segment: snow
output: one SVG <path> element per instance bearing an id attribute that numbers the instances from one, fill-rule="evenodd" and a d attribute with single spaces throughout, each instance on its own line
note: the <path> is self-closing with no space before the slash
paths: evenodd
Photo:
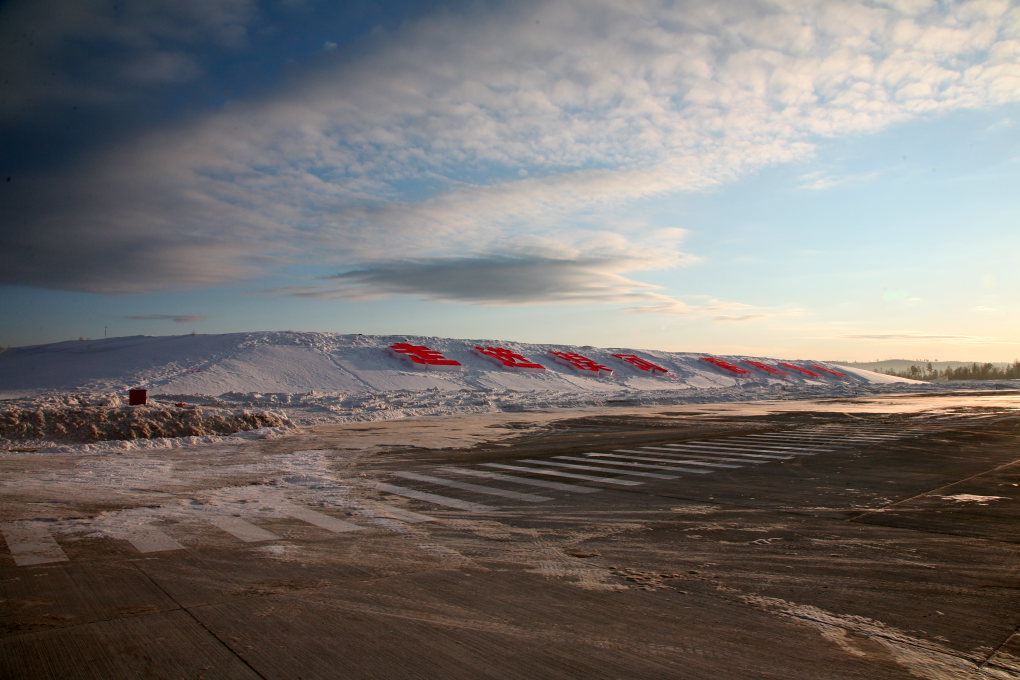
<path id="1" fill-rule="evenodd" d="M 811 377 L 786 368 L 787 375 L 772 375 L 743 363 L 752 359 L 775 367 L 781 360 L 767 357 L 717 356 L 752 372 L 738 375 L 703 360 L 709 353 L 519 343 L 508 340 L 469 340 L 415 336 L 380 336 L 285 331 L 160 337 L 140 336 L 68 342 L 8 349 L 0 354 L 0 399 L 24 412 L 61 405 L 70 408 L 93 403 L 121 409 L 129 388 L 147 388 L 151 403 L 164 406 L 182 403 L 200 408 L 270 410 L 284 415 L 293 424 L 387 420 L 422 416 L 531 411 L 550 409 L 834 397 L 933 389 L 930 384 L 805 359 L 783 360 L 802 366 L 821 365 L 846 374 Z M 424 345 L 463 365 L 439 369 L 417 365 L 388 348 L 397 342 Z M 545 366 L 546 370 L 525 371 L 509 368 L 476 351 L 474 347 L 503 347 Z M 575 352 L 614 369 L 611 376 L 586 375 L 549 354 L 553 351 Z M 653 375 L 612 355 L 634 354 L 668 370 Z M 140 446 L 173 445 L 149 440 Z M 214 435 L 201 441 L 219 441 Z M 132 446 L 122 440 L 116 447 Z"/>

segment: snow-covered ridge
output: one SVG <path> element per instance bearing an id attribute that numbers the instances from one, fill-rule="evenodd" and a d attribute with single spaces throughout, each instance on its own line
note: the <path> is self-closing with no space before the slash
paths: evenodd
<path id="1" fill-rule="evenodd" d="M 303 332 L 249 332 L 214 335 L 142 336 L 67 342 L 10 349 L 0 354 L 0 398 L 30 397 L 49 393 L 117 393 L 132 388 L 147 388 L 151 394 L 221 396 L 236 401 L 259 401 L 263 395 L 275 404 L 294 400 L 283 395 L 333 394 L 360 402 L 372 395 L 403 393 L 410 401 L 421 402 L 421 397 L 455 393 L 487 393 L 500 400 L 516 393 L 524 406 L 540 394 L 555 403 L 588 396 L 599 402 L 614 394 L 640 401 L 642 395 L 676 391 L 765 392 L 799 391 L 844 393 L 848 387 L 912 381 L 802 359 L 787 362 L 819 373 L 814 377 L 782 365 L 785 361 L 764 357 L 727 356 L 717 357 L 749 372 L 737 373 L 703 360 L 711 354 L 620 348 L 604 348 L 520 343 L 506 340 L 467 340 L 414 336 L 374 336 Z M 389 348 L 398 342 L 427 347 L 461 364 L 440 372 L 414 362 Z M 545 370 L 523 370 L 507 366 L 477 351 L 476 347 L 502 347 L 544 366 Z M 595 374 L 577 369 L 550 352 L 577 353 L 613 370 Z M 613 355 L 635 356 L 666 371 L 642 370 L 641 362 Z M 839 376 L 810 368 L 814 364 L 846 375 Z M 783 372 L 775 373 L 746 362 L 755 361 Z"/>

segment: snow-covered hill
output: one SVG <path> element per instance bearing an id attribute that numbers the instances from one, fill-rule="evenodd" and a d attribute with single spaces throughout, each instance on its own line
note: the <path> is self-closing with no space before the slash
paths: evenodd
<path id="1" fill-rule="evenodd" d="M 725 390 L 755 388 L 831 388 L 908 381 L 862 370 L 851 370 L 809 360 L 787 362 L 771 358 L 723 356 L 631 349 L 526 344 L 503 340 L 461 340 L 414 336 L 374 336 L 300 332 L 250 332 L 229 334 L 158 337 L 141 336 L 70 342 L 15 348 L 0 353 L 0 398 L 33 396 L 48 393 L 118 393 L 133 388 L 147 388 L 151 394 L 212 396 L 252 394 L 306 395 L 310 393 L 361 395 L 398 392 L 445 394 L 466 390 L 492 392 L 606 394 L 694 390 Z M 429 348 L 460 366 L 416 364 L 410 354 L 398 354 L 390 347 L 400 343 Z M 528 370 L 499 361 L 498 352 L 480 353 L 477 347 L 507 350 L 545 368 Z M 586 370 L 551 352 L 580 355 L 605 368 L 597 371 Z M 705 358 L 727 362 L 738 370 L 712 363 Z M 525 363 L 511 357 L 510 364 Z"/>

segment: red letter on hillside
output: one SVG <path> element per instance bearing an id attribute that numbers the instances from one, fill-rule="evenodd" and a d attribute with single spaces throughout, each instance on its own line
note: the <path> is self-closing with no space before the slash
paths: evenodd
<path id="1" fill-rule="evenodd" d="M 405 343 L 397 343 L 390 346 L 392 350 L 406 357 L 416 364 L 430 366 L 461 366 L 460 362 L 446 358 L 439 352 L 431 349 L 426 346 L 418 346 Z"/>
<path id="2" fill-rule="evenodd" d="M 753 366 L 772 374 L 781 375 L 785 376 L 789 374 L 774 367 L 768 365 L 761 362 L 748 360 L 746 363 Z"/>
<path id="3" fill-rule="evenodd" d="M 791 363 L 784 362 L 780 364 L 785 367 L 790 368 L 812 377 L 822 377 L 821 374 L 809 370 L 802 367 L 791 364 Z"/>
<path id="4" fill-rule="evenodd" d="M 544 366 L 537 363 L 531 362 L 523 356 L 501 347 L 477 347 L 476 345 L 475 350 L 484 355 L 497 361 L 506 367 L 518 369 L 541 370 L 545 370 Z"/>
<path id="5" fill-rule="evenodd" d="M 728 371 L 738 374 L 751 374 L 749 370 L 739 367 L 719 358 L 711 357 L 702 357 L 702 359 Z"/>
<path id="6" fill-rule="evenodd" d="M 550 354 L 571 365 L 579 371 L 589 372 L 597 374 L 606 373 L 610 375 L 614 372 L 612 369 L 596 362 L 580 354 L 573 352 L 549 351 Z"/>
<path id="7" fill-rule="evenodd" d="M 668 373 L 667 369 L 652 363 L 636 355 L 630 354 L 613 354 L 613 356 L 642 370 L 654 374 L 654 372 Z"/>

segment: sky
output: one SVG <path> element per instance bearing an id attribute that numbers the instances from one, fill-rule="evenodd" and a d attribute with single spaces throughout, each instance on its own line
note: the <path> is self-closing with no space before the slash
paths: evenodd
<path id="1" fill-rule="evenodd" d="M 418 335 L 838 360 L 908 359 L 1010 361 L 1020 354 L 1020 4 L 1009 0 L 733 0 L 728 2 L 632 0 L 468 1 L 7 0 L 0 13 L 0 347 L 89 337 L 279 330 Z"/>

